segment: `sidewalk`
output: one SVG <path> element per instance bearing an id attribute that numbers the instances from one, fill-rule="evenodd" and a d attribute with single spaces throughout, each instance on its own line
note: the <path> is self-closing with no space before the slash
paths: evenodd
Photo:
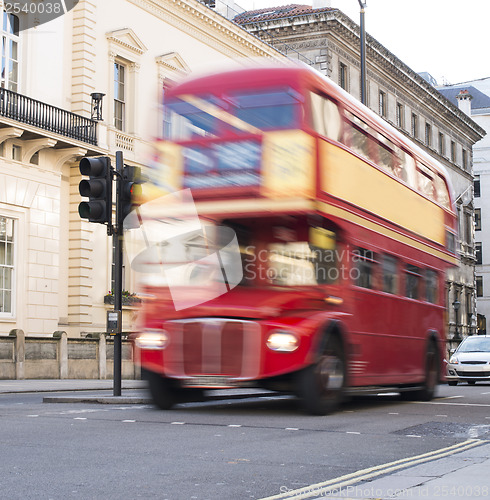
<path id="1" fill-rule="evenodd" d="M 19 393 L 42 392 L 62 392 L 104 390 L 113 390 L 113 380 L 109 379 L 105 380 L 91 379 L 29 379 L 27 380 L 0 380 L 0 394 L 5 393 Z M 146 382 L 139 380 L 122 380 L 121 384 L 122 390 L 137 389 L 142 389 L 146 388 Z"/>
<path id="2" fill-rule="evenodd" d="M 471 449 L 422 464 L 411 466 L 370 481 L 363 481 L 349 485 L 345 485 L 329 492 L 316 490 L 317 495 L 306 497 L 317 500 L 328 498 L 332 500 L 345 500 L 349 499 L 364 500 L 422 499 L 435 500 L 442 498 L 449 500 L 486 500 L 490 499 L 490 443 L 482 440 L 482 444 Z M 298 496 L 284 497 L 286 498 L 307 498 Z"/>

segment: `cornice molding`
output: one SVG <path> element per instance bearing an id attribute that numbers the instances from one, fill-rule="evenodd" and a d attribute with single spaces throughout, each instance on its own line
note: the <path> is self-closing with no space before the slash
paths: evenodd
<path id="1" fill-rule="evenodd" d="M 127 1 L 148 12 L 184 33 L 197 39 L 224 54 L 230 57 L 262 57 L 283 58 L 284 55 L 245 30 L 196 0 L 127 0 Z"/>

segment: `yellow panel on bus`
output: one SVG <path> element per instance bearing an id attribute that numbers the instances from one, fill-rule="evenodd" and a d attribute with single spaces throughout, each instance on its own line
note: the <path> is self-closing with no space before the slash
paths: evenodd
<path id="1" fill-rule="evenodd" d="M 444 225 L 444 214 L 443 209 L 414 191 L 402 183 L 344 150 L 340 148 L 325 142 L 320 146 L 321 158 L 321 186 L 324 191 L 392 222 L 406 229 L 443 245 L 445 236 Z"/>
<path id="2" fill-rule="evenodd" d="M 313 137 L 300 130 L 269 132 L 264 134 L 263 145 L 262 194 L 269 197 L 315 197 L 315 141 Z"/>

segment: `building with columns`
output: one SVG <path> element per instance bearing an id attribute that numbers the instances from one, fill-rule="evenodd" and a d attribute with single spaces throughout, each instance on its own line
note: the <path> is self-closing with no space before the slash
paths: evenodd
<path id="1" fill-rule="evenodd" d="M 486 136 L 475 144 L 473 148 L 474 198 L 474 204 L 475 216 L 474 220 L 475 238 L 476 273 L 477 317 L 478 333 L 487 333 L 487 321 L 490 317 L 490 183 L 490 77 L 453 85 L 438 87 L 439 91 L 449 100 L 488 132 Z"/>
<path id="2" fill-rule="evenodd" d="M 366 33 L 366 104 L 427 152 L 436 158 L 447 170 L 452 181 L 459 219 L 459 241 L 460 267 L 450 271 L 447 277 L 447 301 L 449 309 L 449 339 L 458 338 L 476 332 L 475 244 L 473 227 L 474 209 L 472 188 L 473 184 L 472 147 L 485 135 L 485 131 L 468 114 L 442 95 L 434 86 L 435 80 L 428 74 L 418 75 L 372 36 Z M 312 6 L 294 4 L 245 12 L 238 15 L 233 19 L 245 29 L 285 53 L 298 58 L 332 79 L 356 98 L 361 99 L 360 26 L 336 8 L 334 0 L 316 0 Z"/>
<path id="3" fill-rule="evenodd" d="M 21 329 L 29 336 L 46 336 L 62 330 L 75 337 L 88 332 L 103 332 L 106 328 L 106 312 L 111 306 L 103 302 L 111 287 L 112 239 L 107 236 L 105 226 L 82 220 L 78 214 L 80 174 L 78 164 L 83 156 L 109 155 L 114 160 L 115 151 L 123 151 L 126 164 L 142 167 L 148 160 L 153 139 L 161 134 L 162 118 L 159 105 L 165 83 L 193 71 L 199 71 L 223 63 L 240 65 L 248 58 L 283 58 L 279 52 L 196 0 L 80 0 L 72 10 L 50 22 L 25 29 L 27 18 L 2 11 L 4 47 L 0 94 L 0 335 L 8 335 L 11 330 Z M 127 330 L 137 310 L 127 306 L 124 312 L 123 330 Z M 132 290 L 131 273 L 126 273 L 123 289 Z"/>

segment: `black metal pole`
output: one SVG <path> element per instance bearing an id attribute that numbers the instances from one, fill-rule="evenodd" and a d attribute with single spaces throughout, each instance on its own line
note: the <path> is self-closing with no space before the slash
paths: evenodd
<path id="1" fill-rule="evenodd" d="M 367 104 L 366 81 L 366 44 L 365 21 L 365 13 L 366 1 L 358 0 L 360 7 L 360 55 L 361 77 L 361 102 L 366 105 Z"/>
<path id="2" fill-rule="evenodd" d="M 121 376 L 122 354 L 122 275 L 123 253 L 123 226 L 120 220 L 120 206 L 122 183 L 123 159 L 123 155 L 122 151 L 116 151 L 116 229 L 113 236 L 114 250 L 115 254 L 114 259 L 115 264 L 114 303 L 114 310 L 118 315 L 117 332 L 114 338 L 114 353 L 113 396 L 121 396 Z"/>

